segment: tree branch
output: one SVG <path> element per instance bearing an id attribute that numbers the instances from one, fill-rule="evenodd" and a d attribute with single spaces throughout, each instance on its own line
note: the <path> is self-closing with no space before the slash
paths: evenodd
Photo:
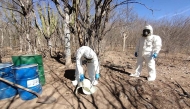
<path id="1" fill-rule="evenodd" d="M 0 7 L 2 8 L 10 10 L 15 11 L 23 15 L 25 15 L 20 11 L 18 10 L 13 8 L 9 8 L 1 6 Z"/>
<path id="2" fill-rule="evenodd" d="M 139 4 L 143 6 L 152 12 L 153 15 L 153 9 L 150 8 L 146 6 L 147 5 L 140 2 L 136 2 L 131 0 L 132 1 L 128 0 L 126 0 L 124 1 L 119 3 L 113 6 L 114 7 L 110 10 L 112 10 L 121 5 L 133 3 Z"/>

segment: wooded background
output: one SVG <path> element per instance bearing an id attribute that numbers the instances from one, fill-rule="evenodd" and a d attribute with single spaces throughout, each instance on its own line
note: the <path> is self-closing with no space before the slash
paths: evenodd
<path id="1" fill-rule="evenodd" d="M 140 18 L 137 14 L 129 4 L 137 4 L 142 5 L 146 8 L 154 13 L 154 11 L 144 4 L 135 0 L 0 0 L 0 47 L 1 57 L 5 56 L 7 52 L 13 51 L 22 54 L 42 54 L 44 57 L 57 58 L 63 57 L 65 60 L 65 65 L 71 64 L 72 58 L 74 58 L 76 50 L 81 46 L 86 45 L 91 47 L 96 52 L 100 59 L 104 56 L 104 52 L 108 50 L 121 50 L 126 52 L 129 48 L 134 48 L 139 37 L 141 38 L 142 30 L 146 24 L 152 25 L 154 30 L 154 34 L 159 35 L 162 39 L 163 43 L 162 52 L 167 53 L 183 53 L 190 54 L 190 38 L 188 38 L 190 34 L 190 17 L 176 16 L 170 19 L 152 20 L 148 19 Z"/>

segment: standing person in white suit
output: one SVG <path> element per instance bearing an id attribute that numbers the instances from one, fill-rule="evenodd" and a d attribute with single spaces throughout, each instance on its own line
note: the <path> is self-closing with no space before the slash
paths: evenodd
<path id="1" fill-rule="evenodd" d="M 136 58 L 137 56 L 137 61 L 135 73 L 130 75 L 131 76 L 135 77 L 139 77 L 141 73 L 142 69 L 143 61 L 145 61 L 148 70 L 149 76 L 147 79 L 149 81 L 154 81 L 156 78 L 155 60 L 155 57 L 156 59 L 158 55 L 160 50 L 161 50 L 162 45 L 162 41 L 160 37 L 161 36 L 153 35 L 153 29 L 151 25 L 148 25 L 144 28 L 142 36 L 137 44 L 135 54 Z"/>
<path id="2" fill-rule="evenodd" d="M 80 47 L 77 51 L 76 56 L 76 64 L 75 75 L 75 79 L 76 80 L 72 81 L 73 85 L 77 85 L 78 83 L 83 81 L 84 79 L 84 72 L 82 64 L 83 61 L 87 61 L 87 69 L 90 80 L 93 85 L 97 85 L 98 84 L 98 80 L 100 76 L 99 75 L 99 65 L 98 58 L 96 54 L 90 47 L 86 46 L 84 46 Z"/>

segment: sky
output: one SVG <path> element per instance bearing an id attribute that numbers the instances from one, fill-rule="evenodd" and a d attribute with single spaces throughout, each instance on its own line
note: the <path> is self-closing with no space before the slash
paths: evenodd
<path id="1" fill-rule="evenodd" d="M 138 16 L 143 18 L 155 20 L 159 20 L 165 18 L 169 19 L 176 16 L 190 16 L 190 0 L 134 0 L 140 3 L 144 4 L 144 5 L 138 4 L 137 3 L 129 4 L 130 7 L 133 7 L 134 11 L 138 14 Z M 151 10 L 147 9 L 148 8 L 153 9 L 153 14 Z M 33 1 L 37 1 L 39 0 L 35 0 Z M 146 5 L 146 7 L 144 6 L 145 5 Z"/>
<path id="2" fill-rule="evenodd" d="M 130 4 L 130 6 L 134 7 L 134 10 L 140 17 L 145 18 L 151 19 L 154 20 L 159 20 L 165 18 L 171 18 L 177 16 L 190 16 L 190 0 L 135 0 L 141 3 L 146 5 L 149 8 L 153 9 L 153 13 L 148 9 L 144 6 L 139 4 Z"/>

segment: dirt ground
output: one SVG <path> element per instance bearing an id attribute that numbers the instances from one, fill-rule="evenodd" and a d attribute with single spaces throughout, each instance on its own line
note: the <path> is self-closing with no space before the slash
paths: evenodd
<path id="1" fill-rule="evenodd" d="M 164 53 L 160 53 L 156 61 L 157 77 L 155 81 L 151 82 L 147 81 L 146 78 L 148 75 L 145 65 L 143 68 L 142 75 L 138 78 L 130 77 L 129 74 L 134 73 L 135 69 L 136 59 L 132 52 L 107 51 L 104 58 L 102 59 L 100 68 L 102 68 L 100 72 L 101 76 L 99 80 L 98 89 L 94 94 L 90 95 L 86 95 L 82 93 L 81 89 L 79 89 L 79 93 L 76 95 L 74 94 L 75 86 L 73 86 L 71 81 L 74 79 L 75 63 L 67 69 L 61 61 L 57 61 L 53 59 L 43 59 L 44 68 L 46 80 L 46 84 L 41 88 L 43 88 L 42 95 L 56 97 L 56 102 L 49 104 L 35 103 L 39 99 L 37 98 L 28 101 L 24 101 L 17 95 L 11 98 L 0 100 L 0 109 L 190 109 L 190 56 L 181 54 L 169 55 L 165 55 Z M 3 62 L 8 62 L 12 60 L 7 56 L 2 58 Z M 86 78 L 88 78 L 87 72 L 85 74 Z"/>

